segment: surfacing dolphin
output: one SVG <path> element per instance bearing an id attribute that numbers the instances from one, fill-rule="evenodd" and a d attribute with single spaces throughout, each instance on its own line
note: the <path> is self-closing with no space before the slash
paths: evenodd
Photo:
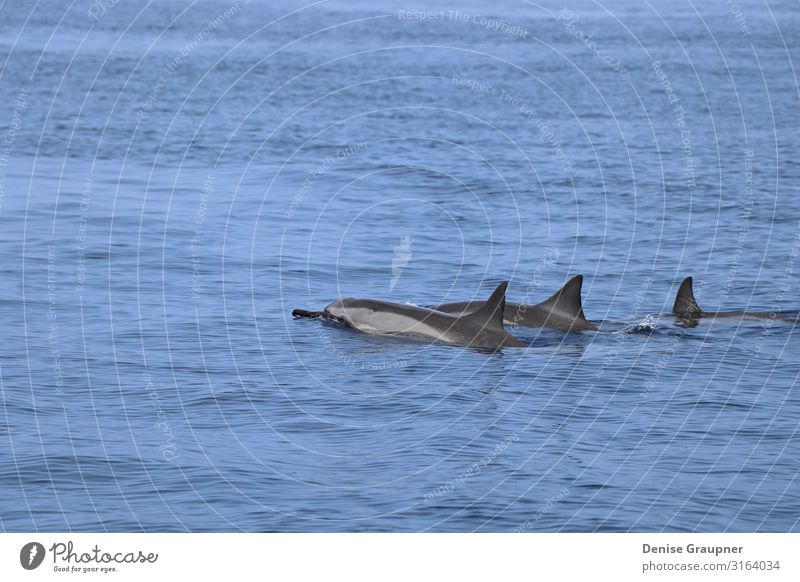
<path id="1" fill-rule="evenodd" d="M 504 322 L 509 325 L 515 326 L 552 328 L 567 331 L 595 331 L 599 329 L 586 319 L 582 307 L 581 292 L 583 276 L 577 275 L 571 279 L 555 294 L 543 302 L 533 305 L 529 305 L 514 303 L 506 303 L 504 313 Z M 482 302 L 475 302 L 464 301 L 443 304 L 431 307 L 435 310 L 455 314 L 465 314 L 479 307 Z"/>
<path id="2" fill-rule="evenodd" d="M 507 332 L 503 326 L 503 316 L 505 305 L 505 293 L 509 282 L 502 282 L 487 301 L 478 304 L 473 312 L 460 315 L 448 314 L 417 306 L 367 299 L 344 299 L 331 303 L 321 312 L 313 312 L 297 309 L 292 312 L 292 316 L 330 319 L 369 334 L 412 336 L 432 339 L 450 344 L 493 350 L 508 347 L 529 347 Z"/>
<path id="3" fill-rule="evenodd" d="M 697 325 L 697 320 L 704 318 L 714 319 L 719 318 L 734 318 L 743 319 L 766 320 L 797 321 L 797 319 L 773 312 L 756 312 L 740 311 L 710 312 L 702 310 L 697 303 L 693 293 L 693 277 L 686 277 L 680 286 L 671 312 L 678 317 L 684 325 L 691 326 Z"/>

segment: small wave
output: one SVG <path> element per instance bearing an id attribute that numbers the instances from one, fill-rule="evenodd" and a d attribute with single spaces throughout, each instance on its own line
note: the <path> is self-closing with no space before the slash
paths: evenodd
<path id="1" fill-rule="evenodd" d="M 640 322 L 627 324 L 622 331 L 623 333 L 628 334 L 649 333 L 655 330 L 656 326 L 657 320 L 652 314 L 647 314 Z"/>

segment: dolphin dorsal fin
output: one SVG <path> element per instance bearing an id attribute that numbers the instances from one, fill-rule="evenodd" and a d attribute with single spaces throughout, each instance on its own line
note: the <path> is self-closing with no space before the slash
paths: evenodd
<path id="1" fill-rule="evenodd" d="M 699 315 L 701 311 L 694 297 L 693 292 L 692 277 L 687 277 L 680 285 L 673 308 L 673 313 L 677 315 Z"/>
<path id="2" fill-rule="evenodd" d="M 574 317 L 581 320 L 585 320 L 582 305 L 581 293 L 583 277 L 582 275 L 577 275 L 571 279 L 558 291 L 548 299 L 540 304 L 539 306 L 553 312 L 563 313 Z"/>
<path id="3" fill-rule="evenodd" d="M 479 308 L 472 312 L 464 315 L 462 317 L 473 322 L 482 327 L 498 328 L 503 329 L 503 318 L 505 307 L 505 293 L 509 282 L 506 281 L 499 284 L 490 297 Z"/>

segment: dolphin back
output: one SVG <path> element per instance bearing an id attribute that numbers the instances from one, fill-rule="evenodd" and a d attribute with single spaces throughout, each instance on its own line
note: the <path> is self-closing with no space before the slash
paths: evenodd
<path id="1" fill-rule="evenodd" d="M 501 282 L 486 302 L 475 310 L 460 317 L 464 320 L 484 328 L 495 329 L 504 329 L 503 324 L 503 318 L 505 306 L 505 294 L 508 286 L 508 282 Z"/>
<path id="2" fill-rule="evenodd" d="M 693 294 L 693 282 L 692 277 L 686 277 L 680 286 L 672 310 L 675 315 L 686 317 L 699 317 L 702 313 L 697 303 Z"/>
<path id="3" fill-rule="evenodd" d="M 569 331 L 597 330 L 598 328 L 587 320 L 583 311 L 581 295 L 583 276 L 577 275 L 568 281 L 559 291 L 543 302 L 535 305 L 530 305 L 507 303 L 504 317 L 506 324 L 532 327 L 547 327 Z M 484 303 L 477 301 L 462 301 L 436 305 L 431 308 L 443 312 L 458 315 L 462 315 L 473 312 L 481 307 Z"/>
<path id="4" fill-rule="evenodd" d="M 581 295 L 583 275 L 576 275 L 565 284 L 562 288 L 549 298 L 535 307 L 546 312 L 554 320 L 547 326 L 562 327 L 554 324 L 558 318 L 566 318 L 570 323 L 568 328 L 574 331 L 585 330 L 598 330 L 595 326 L 586 319 L 582 306 L 582 299 Z"/>
<path id="5" fill-rule="evenodd" d="M 462 315 L 474 311 L 483 304 L 481 301 L 461 301 L 457 302 L 454 302 L 436 305 L 429 307 L 434 310 L 455 315 Z"/>
<path id="6" fill-rule="evenodd" d="M 508 285 L 507 281 L 499 284 L 490 297 L 479 307 L 473 311 L 457 316 L 459 320 L 464 322 L 470 327 L 477 330 L 474 336 L 467 344 L 476 347 L 527 347 L 527 345 L 508 333 L 504 326 L 505 295 Z"/>

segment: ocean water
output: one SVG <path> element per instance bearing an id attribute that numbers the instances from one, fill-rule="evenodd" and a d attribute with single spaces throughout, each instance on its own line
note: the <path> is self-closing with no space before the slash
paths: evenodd
<path id="1" fill-rule="evenodd" d="M 699 304 L 709 310 L 762 310 L 797 315 L 800 307 L 800 84 L 800 15 L 794 2 L 450 2 L 147 2 L 140 0 L 54 2 L 0 4 L 0 319 L 4 336 L 0 366 L 0 530 L 17 531 L 800 531 L 800 334 L 791 321 L 725 319 L 682 329 L 668 313 L 680 280 L 693 275 Z M 500 281 L 510 280 L 509 299 L 540 302 L 579 272 L 584 275 L 584 310 L 602 331 L 580 334 L 534 329 L 513 330 L 531 347 L 489 354 L 464 348 L 372 336 L 290 316 L 292 308 L 318 309 L 340 297 L 365 297 L 421 304 L 486 297 Z"/>

